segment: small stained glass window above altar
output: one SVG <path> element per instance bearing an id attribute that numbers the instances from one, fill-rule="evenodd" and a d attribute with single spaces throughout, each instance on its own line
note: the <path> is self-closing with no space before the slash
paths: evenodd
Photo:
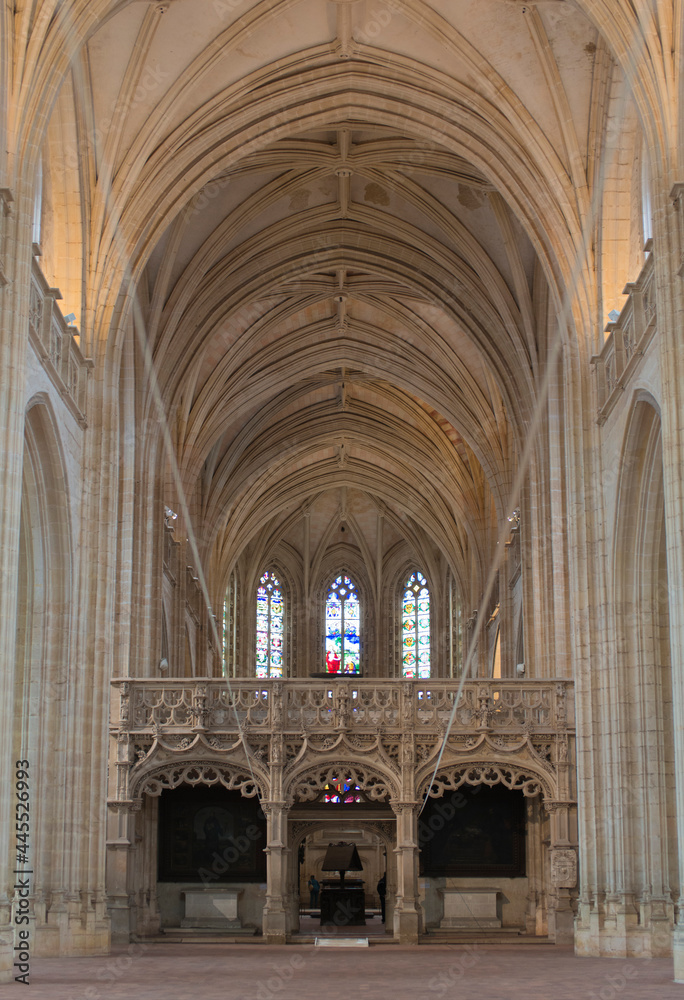
<path id="1" fill-rule="evenodd" d="M 327 803 L 333 803 L 337 804 L 348 803 L 361 803 L 361 796 L 359 786 L 340 781 L 326 785 L 323 801 Z"/>

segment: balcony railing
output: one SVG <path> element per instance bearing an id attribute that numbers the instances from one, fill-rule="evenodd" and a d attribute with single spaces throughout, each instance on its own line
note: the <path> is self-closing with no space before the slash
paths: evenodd
<path id="1" fill-rule="evenodd" d="M 607 418 L 639 363 L 656 332 L 657 327 L 654 260 L 648 242 L 647 247 L 649 254 L 636 282 L 627 284 L 624 291 L 628 298 L 617 320 L 606 327 L 607 337 L 600 354 L 591 359 L 596 371 L 598 396 L 598 421 L 601 425 Z"/>
<path id="2" fill-rule="evenodd" d="M 86 427 L 86 397 L 88 372 L 93 366 L 92 361 L 84 358 L 74 335 L 78 331 L 67 324 L 56 302 L 61 296 L 59 289 L 51 288 L 46 280 L 38 263 L 34 258 L 32 268 L 29 307 L 29 338 L 45 370 L 67 405 L 82 427 Z"/>
<path id="3" fill-rule="evenodd" d="M 445 729 L 453 708 L 458 682 L 447 680 L 336 679 L 331 681 L 295 679 L 277 680 L 234 679 L 229 683 L 220 679 L 128 679 L 112 681 L 111 727 L 114 732 L 151 733 L 160 727 L 169 732 L 202 732 L 231 733 L 243 728 L 249 732 L 333 732 L 346 729 L 358 732 L 438 732 Z M 453 732 L 491 731 L 540 733 L 574 729 L 574 690 L 572 682 L 564 679 L 526 680 L 477 680 L 466 681 L 454 721 Z"/>

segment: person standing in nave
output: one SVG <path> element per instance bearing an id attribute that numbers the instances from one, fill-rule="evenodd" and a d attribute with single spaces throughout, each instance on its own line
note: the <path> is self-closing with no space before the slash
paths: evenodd
<path id="1" fill-rule="evenodd" d="M 384 924 L 385 922 L 386 890 L 386 874 L 383 874 L 376 887 L 380 901 L 381 911 L 381 919 Z"/>
<path id="2" fill-rule="evenodd" d="M 310 891 L 310 908 L 314 909 L 318 907 L 320 884 L 314 875 L 312 875 L 307 884 Z"/>

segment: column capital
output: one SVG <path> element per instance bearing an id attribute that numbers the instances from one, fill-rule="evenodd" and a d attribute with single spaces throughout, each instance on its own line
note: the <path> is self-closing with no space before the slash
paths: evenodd
<path id="1" fill-rule="evenodd" d="M 291 807 L 292 803 L 284 800 L 266 800 L 260 802 L 260 806 L 263 812 L 267 815 L 272 815 L 281 812 L 288 812 Z"/>
<path id="2" fill-rule="evenodd" d="M 422 805 L 422 800 L 410 800 L 404 801 L 394 800 L 390 800 L 390 805 L 394 812 L 414 810 L 418 806 Z"/>

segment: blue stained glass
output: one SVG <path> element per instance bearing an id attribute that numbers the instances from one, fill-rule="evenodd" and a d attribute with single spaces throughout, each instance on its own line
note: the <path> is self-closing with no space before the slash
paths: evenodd
<path id="1" fill-rule="evenodd" d="M 337 782 L 332 785 L 326 785 L 324 799 L 325 803 L 356 803 L 361 802 L 360 790 L 359 786 L 351 786 L 349 783 Z"/>
<path id="2" fill-rule="evenodd" d="M 402 601 L 402 622 L 403 676 L 409 678 L 413 677 L 426 678 L 430 676 L 430 597 L 426 579 L 421 572 L 416 571 L 406 580 Z M 416 647 L 419 656 L 416 660 Z"/>
<path id="3" fill-rule="evenodd" d="M 333 674 L 358 674 L 360 669 L 360 607 L 356 586 L 348 576 L 342 574 L 335 579 L 328 591 L 326 603 L 326 627 L 325 646 L 326 672 Z"/>

